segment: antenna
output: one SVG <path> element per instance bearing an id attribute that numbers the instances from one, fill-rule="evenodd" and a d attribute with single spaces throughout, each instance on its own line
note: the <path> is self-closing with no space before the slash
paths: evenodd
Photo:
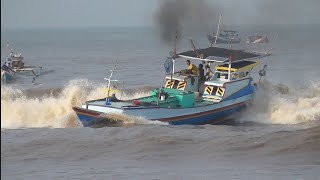
<path id="1" fill-rule="evenodd" d="M 231 78 L 231 71 L 232 57 L 232 45 L 231 43 L 230 47 L 229 51 L 230 49 L 230 53 L 228 65 L 228 79 L 230 82 Z"/>
<path id="2" fill-rule="evenodd" d="M 177 42 L 178 36 L 178 34 L 177 29 L 174 37 L 174 46 L 173 51 L 170 51 L 169 54 L 171 58 L 170 59 L 171 63 L 167 62 L 169 59 L 168 57 L 166 63 L 165 61 L 165 66 L 166 72 L 170 72 L 170 78 L 172 81 L 172 77 L 175 71 L 175 60 L 177 56 L 176 49 Z"/>
<path id="3" fill-rule="evenodd" d="M 172 61 L 173 63 L 172 67 L 172 71 L 171 74 L 174 73 L 175 69 L 175 59 L 177 55 L 176 52 L 176 48 L 178 36 L 178 34 L 177 30 L 176 30 L 174 42 L 174 48 Z"/>
<path id="4" fill-rule="evenodd" d="M 114 67 L 114 69 L 110 70 L 111 74 L 110 74 L 109 78 L 103 78 L 108 81 L 108 86 L 107 84 L 108 91 L 106 99 L 106 105 L 110 105 L 110 101 L 109 97 L 110 91 L 110 86 L 112 81 L 115 82 L 119 80 L 113 80 L 111 79 L 116 68 L 116 64 Z"/>
<path id="5" fill-rule="evenodd" d="M 214 44 L 216 45 L 217 40 L 219 33 L 220 28 L 220 24 L 222 16 L 222 14 L 220 14 L 219 19 L 218 26 L 216 34 L 216 36 Z"/>
<path id="6" fill-rule="evenodd" d="M 10 53 L 14 53 L 13 49 L 10 47 L 10 44 L 8 40 L 6 45 L 7 47 L 10 51 Z"/>

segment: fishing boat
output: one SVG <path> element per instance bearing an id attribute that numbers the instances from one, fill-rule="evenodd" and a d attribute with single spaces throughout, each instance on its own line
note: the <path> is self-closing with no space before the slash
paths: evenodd
<path id="1" fill-rule="evenodd" d="M 207 34 L 207 37 L 211 45 L 218 44 L 231 44 L 240 43 L 241 41 L 241 39 L 237 31 L 231 30 L 220 30 L 220 25 L 222 16 L 220 13 L 219 21 L 216 33 L 211 34 Z"/>
<path id="2" fill-rule="evenodd" d="M 240 38 L 238 33 L 237 31 L 229 30 L 221 30 L 220 32 L 212 35 L 211 34 L 207 34 L 207 37 L 210 43 L 213 44 L 230 44 L 239 43 L 241 42 L 241 38 Z"/>
<path id="3" fill-rule="evenodd" d="M 122 114 L 135 117 L 142 117 L 148 120 L 166 122 L 173 125 L 194 124 L 192 125 L 211 124 L 219 123 L 224 120 L 234 113 L 249 105 L 254 98 L 255 89 L 253 77 L 251 75 L 252 71 L 259 63 L 260 58 L 271 55 L 266 53 L 248 52 L 240 50 L 234 50 L 215 47 L 209 47 L 207 48 L 187 51 L 177 54 L 166 60 L 165 67 L 167 73 L 160 88 L 156 88 L 152 90 L 149 96 L 128 100 L 120 100 L 113 96 L 109 96 L 106 98 L 87 101 L 80 107 L 73 107 L 80 121 L 85 127 L 94 125 L 102 118 L 112 114 Z M 175 62 L 181 60 L 186 60 L 186 59 L 202 63 L 203 61 L 216 64 L 213 77 L 201 83 L 199 75 L 187 74 L 185 70 L 176 71 Z M 204 88 L 198 88 L 201 84 Z M 110 84 L 111 76 L 108 80 Z"/>
<path id="4" fill-rule="evenodd" d="M 246 42 L 249 43 L 268 43 L 269 41 L 267 36 L 265 35 L 251 35 L 250 37 L 249 35 Z"/>
<path id="5" fill-rule="evenodd" d="M 1 80 L 7 83 L 9 83 L 15 80 L 17 75 L 30 75 L 36 77 L 37 77 L 41 74 L 42 70 L 42 67 L 30 66 L 25 66 L 24 59 L 24 58 L 21 53 L 17 53 L 15 52 L 10 48 L 9 47 L 8 43 L 7 46 L 10 50 L 10 54 L 6 57 L 6 59 L 5 63 L 1 66 Z"/>

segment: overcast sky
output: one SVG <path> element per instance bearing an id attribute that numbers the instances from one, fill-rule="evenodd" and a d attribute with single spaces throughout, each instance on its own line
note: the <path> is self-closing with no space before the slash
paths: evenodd
<path id="1" fill-rule="evenodd" d="M 39 28 L 43 28 L 78 27 L 116 26 L 153 26 L 154 22 L 154 15 L 162 0 L 1 0 L 1 29 Z M 224 24 L 320 24 L 320 0 L 228 0 L 208 0 L 210 5 L 217 7 L 223 14 Z"/>

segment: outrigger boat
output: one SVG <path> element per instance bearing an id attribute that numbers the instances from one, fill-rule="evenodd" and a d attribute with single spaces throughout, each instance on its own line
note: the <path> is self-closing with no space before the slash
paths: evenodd
<path id="1" fill-rule="evenodd" d="M 207 34 L 207 37 L 210 43 L 213 44 L 232 44 L 239 43 L 241 42 L 241 38 L 240 38 L 238 33 L 237 31 L 229 30 L 221 30 L 219 33 L 211 35 L 212 34 Z"/>
<path id="2" fill-rule="evenodd" d="M 251 75 L 253 68 L 259 64 L 258 59 L 270 55 L 266 53 L 259 53 L 247 52 L 240 50 L 233 50 L 215 47 L 210 47 L 202 49 L 193 50 L 175 54 L 165 63 L 165 67 L 168 74 L 164 78 L 161 88 L 156 88 L 152 90 L 150 96 L 142 97 L 137 99 L 125 100 L 119 100 L 114 96 L 101 99 L 87 101 L 80 107 L 72 107 L 84 127 L 95 125 L 102 118 L 112 114 L 123 114 L 136 117 L 142 117 L 148 120 L 166 122 L 173 125 L 194 124 L 192 125 L 210 124 L 214 124 L 224 120 L 232 114 L 246 107 L 254 98 L 255 87 Z M 216 63 L 215 72 L 212 78 L 201 83 L 199 75 L 186 74 L 182 71 L 175 71 L 175 60 L 187 59 L 200 62 Z M 199 88 L 200 84 L 204 88 Z"/>
<path id="3" fill-rule="evenodd" d="M 217 32 L 212 34 L 207 34 L 207 37 L 211 45 L 216 44 L 231 44 L 240 43 L 241 41 L 241 39 L 237 31 L 231 30 L 220 30 L 220 24 L 222 16 L 220 13 L 219 21 L 217 29 Z"/>
<path id="4" fill-rule="evenodd" d="M 11 53 L 7 56 L 6 61 L 1 67 L 1 80 L 7 83 L 9 83 L 15 80 L 17 74 L 26 75 L 32 75 L 36 77 L 40 75 L 42 71 L 42 67 L 29 66 L 25 66 L 23 60 L 24 58 L 21 53 L 16 53 L 10 48 Z M 6 46 L 9 48 L 9 45 Z"/>

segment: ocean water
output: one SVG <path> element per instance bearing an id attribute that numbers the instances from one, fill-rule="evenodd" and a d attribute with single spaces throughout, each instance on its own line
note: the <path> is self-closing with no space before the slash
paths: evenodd
<path id="1" fill-rule="evenodd" d="M 42 66 L 45 72 L 32 83 L 32 77 L 19 77 L 14 83 L 1 85 L 1 177 L 5 179 L 316 179 L 320 179 L 320 66 L 319 53 L 320 39 L 318 35 L 320 25 L 301 26 L 293 25 L 290 26 L 238 26 L 233 28 L 240 31 L 244 42 L 231 48 L 270 52 L 273 56 L 263 59 L 261 65 L 268 64 L 266 79 L 262 81 L 263 88 L 258 94 L 253 106 L 232 117 L 234 123 L 226 125 L 180 126 L 171 126 L 160 122 L 151 123 L 141 118 L 129 117 L 115 117 L 120 124 L 98 128 L 85 128 L 81 126 L 72 110 L 72 106 L 79 106 L 86 100 L 104 97 L 106 83 L 103 78 L 109 76 L 111 68 L 117 67 L 113 77 L 120 81 L 114 86 L 126 92 L 116 94 L 123 99 L 143 96 L 147 94 L 151 87 L 158 87 L 162 83 L 164 72 L 163 64 L 173 47 L 162 42 L 156 29 L 150 28 L 103 28 L 67 29 L 8 30 L 1 32 L 1 64 L 7 54 L 6 41 L 10 42 L 10 47 L 23 54 L 27 65 Z M 192 34 L 184 37 L 177 47 L 179 52 L 192 49 L 187 39 L 192 37 L 197 47 L 201 48 L 210 46 L 204 34 Z M 245 35 L 252 32 L 265 32 L 270 40 L 269 44 L 244 44 Z M 178 68 L 185 68 L 185 61 L 178 61 Z"/>

